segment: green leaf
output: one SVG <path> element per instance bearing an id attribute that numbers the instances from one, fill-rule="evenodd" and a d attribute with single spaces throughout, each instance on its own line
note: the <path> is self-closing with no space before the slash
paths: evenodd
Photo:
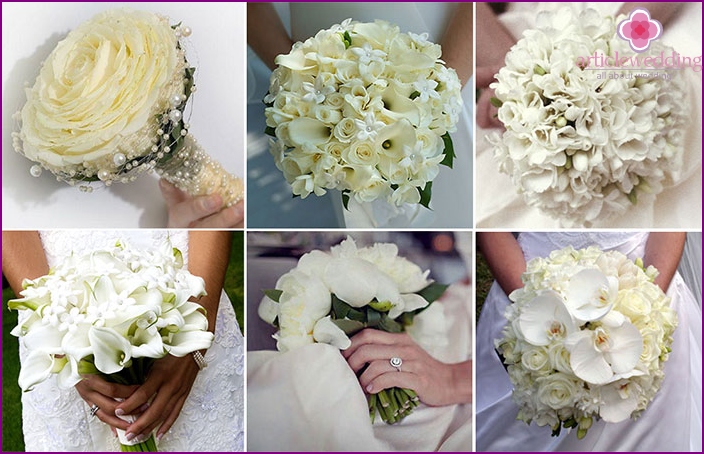
<path id="1" fill-rule="evenodd" d="M 353 335 L 365 328 L 365 325 L 361 322 L 355 320 L 345 319 L 336 319 L 331 321 L 340 328 L 344 332 L 349 336 Z"/>
<path id="2" fill-rule="evenodd" d="M 367 321 L 367 317 L 366 313 L 362 310 L 359 309 L 351 308 L 347 315 L 347 318 L 358 321 L 364 323 L 368 322 Z"/>
<path id="3" fill-rule="evenodd" d="M 282 290 L 274 289 L 266 289 L 268 290 L 264 290 L 264 294 L 272 300 L 278 303 L 283 292 Z"/>
<path id="4" fill-rule="evenodd" d="M 393 333 L 399 333 L 403 331 L 403 326 L 399 323 L 391 318 L 386 314 L 382 314 L 381 319 L 378 325 L 378 329 L 386 332 Z"/>
<path id="5" fill-rule="evenodd" d="M 264 131 L 265 134 L 268 135 L 272 137 L 276 137 L 275 130 L 276 129 L 270 126 L 267 126 Z"/>
<path id="6" fill-rule="evenodd" d="M 422 297 L 427 301 L 431 303 L 438 299 L 445 291 L 448 287 L 448 285 L 437 283 L 432 283 L 420 291 L 416 293 Z"/>
<path id="7" fill-rule="evenodd" d="M 343 301 L 339 299 L 336 295 L 332 294 L 332 308 L 335 318 L 342 319 L 346 317 L 349 312 L 352 308 L 352 307 Z"/>
<path id="8" fill-rule="evenodd" d="M 342 36 L 345 47 L 347 49 L 351 46 L 352 42 L 352 39 L 348 31 L 345 31 L 343 35 Z"/>
<path id="9" fill-rule="evenodd" d="M 373 309 L 369 309 L 366 314 L 367 316 L 367 326 L 372 328 L 376 328 L 379 324 L 381 320 L 383 314 L 380 312 Z"/>
<path id="10" fill-rule="evenodd" d="M 193 67 L 185 68 L 184 88 L 184 92 L 186 99 L 190 98 L 194 84 L 194 74 L 197 68 Z"/>
<path id="11" fill-rule="evenodd" d="M 503 100 L 502 102 L 499 98 L 493 97 L 491 97 L 490 100 L 491 105 L 492 105 L 497 108 L 500 108 L 503 104 Z"/>
<path id="12" fill-rule="evenodd" d="M 432 181 L 428 181 L 422 190 L 418 189 L 420 196 L 420 204 L 425 207 L 429 209 L 429 204 L 431 200 L 432 192 Z"/>
<path id="13" fill-rule="evenodd" d="M 413 100 L 421 95 L 420 94 L 418 91 L 413 91 L 409 96 L 411 100 Z"/>
<path id="14" fill-rule="evenodd" d="M 346 191 L 342 191 L 341 195 L 344 208 L 349 211 L 348 206 L 349 201 L 350 197 L 349 195 L 349 191 L 345 190 Z"/>
<path id="15" fill-rule="evenodd" d="M 449 133 L 446 132 L 442 137 L 444 144 L 444 160 L 439 164 L 452 168 L 454 159 L 456 156 L 454 149 L 453 143 Z"/>

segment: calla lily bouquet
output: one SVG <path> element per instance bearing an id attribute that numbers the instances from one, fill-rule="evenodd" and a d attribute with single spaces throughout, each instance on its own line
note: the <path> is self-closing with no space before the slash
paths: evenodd
<path id="1" fill-rule="evenodd" d="M 503 338 L 494 342 L 503 359 L 514 387 L 513 397 L 519 408 L 518 419 L 541 426 L 550 425 L 556 437 L 563 428 L 577 428 L 577 436 L 583 439 L 595 418 L 614 423 L 637 417 L 653 399 L 664 378 L 663 366 L 668 357 L 677 320 L 676 314 L 669 306 L 670 300 L 653 281 L 657 274 L 655 267 L 643 268 L 642 260 L 632 261 L 618 251 L 603 252 L 595 247 L 579 250 L 569 247 L 553 251 L 548 258 L 537 258 L 530 261 L 522 278 L 524 286 L 508 295 L 513 302 L 506 310 L 507 324 L 503 331 Z"/>
<path id="2" fill-rule="evenodd" d="M 295 268 L 279 278 L 275 290 L 267 290 L 257 311 L 262 319 L 278 328 L 276 335 L 278 351 L 287 351 L 317 342 L 326 343 L 343 350 L 352 345 L 349 337 L 365 328 L 373 328 L 388 332 L 413 331 L 414 317 L 424 311 L 430 314 L 429 305 L 441 296 L 447 287 L 428 279 L 429 270 L 424 272 L 419 267 L 398 254 L 397 245 L 390 243 L 378 243 L 370 247 L 358 248 L 354 240 L 349 237 L 328 252 L 315 250 L 303 255 Z M 418 405 L 418 396 L 410 389 L 393 388 L 368 397 L 371 422 L 378 412 L 384 422 L 392 424 L 400 421 Z"/>
<path id="3" fill-rule="evenodd" d="M 454 70 L 446 67 L 441 59 L 441 47 L 427 40 L 427 34 L 401 33 L 398 27 L 380 20 L 368 24 L 347 20 L 293 45 L 291 52 L 276 58 L 277 68 L 271 76 L 269 92 L 265 98 L 267 133 L 277 138 L 270 140 L 270 149 L 276 164 L 292 188 L 294 196 L 323 195 L 329 189 L 340 189 L 345 207 L 351 198 L 361 203 L 384 199 L 396 206 L 419 203 L 427 207 L 430 202 L 432 182 L 439 172 L 439 164 L 452 167 L 454 152 L 449 133 L 454 131 L 462 108 L 461 84 Z"/>
<path id="4" fill-rule="evenodd" d="M 170 354 L 179 357 L 210 347 L 214 335 L 207 330 L 208 324 L 204 308 L 188 299 L 206 294 L 203 278 L 192 275 L 185 269 L 182 254 L 167 241 L 157 250 L 151 251 L 132 248 L 119 240 L 114 246 L 82 255 L 72 255 L 44 276 L 23 282 L 22 298 L 9 300 L 9 309 L 20 311 L 19 323 L 11 333 L 19 338 L 29 352 L 19 374 L 19 384 L 23 391 L 27 391 L 56 374 L 59 387 L 70 388 L 80 381 L 85 374 L 97 374 L 111 382 L 128 385 L 141 384 L 154 360 Z M 156 451 L 154 437 L 141 443 L 129 442 L 119 430 L 123 451 Z"/>
<path id="5" fill-rule="evenodd" d="M 569 226 L 592 226 L 621 216 L 641 199 L 658 193 L 680 180 L 683 169 L 683 140 L 688 100 L 682 71 L 667 71 L 667 79 L 637 73 L 637 66 L 643 57 L 634 57 L 628 43 L 617 35 L 617 23 L 625 18 L 604 17 L 595 10 L 587 9 L 578 15 L 568 6 L 556 12 L 542 12 L 538 15 L 536 28 L 527 31 L 506 55 L 505 65 L 496 76 L 497 81 L 491 85 L 497 96 L 491 100 L 498 109 L 498 118 L 507 129 L 500 135 L 494 132 L 489 138 L 495 147 L 494 153 L 501 171 L 509 175 L 527 203 Z M 651 53 L 668 55 L 676 53 L 659 41 L 652 41 Z"/>
<path id="6" fill-rule="evenodd" d="M 93 182 L 107 185 L 132 182 L 142 171 L 155 172 L 192 196 L 219 193 L 225 205 L 236 204 L 243 196 L 243 182 L 226 171 L 202 149 L 190 132 L 185 112 L 188 101 L 195 90 L 194 78 L 195 70 L 187 61 L 183 40 L 191 34 L 191 28 L 180 24 L 171 26 L 168 19 L 150 12 L 125 9 L 110 9 L 81 24 L 60 41 L 43 64 L 34 85 L 25 89 L 27 101 L 17 115 L 22 127 L 13 134 L 13 145 L 16 151 L 36 163 L 30 169 L 31 176 L 40 177 L 44 168 L 54 174 L 59 181 L 78 186 L 85 192 L 93 191 Z"/>

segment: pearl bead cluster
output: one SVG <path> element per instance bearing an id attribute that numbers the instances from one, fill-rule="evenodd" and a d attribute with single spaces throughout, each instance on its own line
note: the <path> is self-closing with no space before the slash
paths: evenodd
<path id="1" fill-rule="evenodd" d="M 192 196 L 198 196 L 216 193 L 220 194 L 226 206 L 231 206 L 242 200 L 244 195 L 244 185 L 241 179 L 229 173 L 216 161 L 211 158 L 196 141 L 193 135 L 188 134 L 179 150 L 175 152 L 169 161 L 157 166 L 156 173 Z"/>

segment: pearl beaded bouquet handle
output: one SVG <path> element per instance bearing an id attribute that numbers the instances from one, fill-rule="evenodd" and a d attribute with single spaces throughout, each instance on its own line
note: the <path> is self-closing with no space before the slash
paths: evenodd
<path id="1" fill-rule="evenodd" d="M 168 19 L 150 12 L 121 9 L 114 9 L 100 13 L 71 31 L 64 40 L 60 41 L 44 63 L 33 87 L 26 89 L 27 102 L 18 114 L 22 128 L 13 134 L 13 146 L 17 151 L 36 163 L 29 172 L 38 178 L 44 169 L 53 173 L 58 179 L 89 193 L 93 188 L 92 183 L 97 182 L 109 186 L 115 182 L 127 183 L 134 180 L 140 173 L 153 171 L 192 196 L 220 193 L 225 205 L 230 206 L 243 199 L 243 181 L 228 173 L 199 146 L 184 119 L 184 110 L 194 90 L 194 68 L 189 65 L 180 39 L 191 34 L 190 28 L 179 25 L 171 26 Z"/>

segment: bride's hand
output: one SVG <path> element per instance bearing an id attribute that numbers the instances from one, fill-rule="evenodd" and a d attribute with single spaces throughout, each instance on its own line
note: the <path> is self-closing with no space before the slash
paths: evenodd
<path id="1" fill-rule="evenodd" d="M 242 228 L 244 223 L 244 202 L 222 209 L 222 198 L 216 194 L 205 196 L 193 197 L 180 190 L 170 183 L 163 179 L 158 182 L 168 210 L 168 220 L 167 227 L 172 228 Z"/>
<path id="2" fill-rule="evenodd" d="M 140 386 L 123 402 L 117 406 L 116 415 L 130 415 L 148 403 L 148 408 L 140 415 L 136 421 L 127 427 L 126 436 L 129 440 L 141 438 L 146 439 L 153 430 L 158 427 L 157 440 L 169 430 L 177 418 L 191 389 L 199 370 L 191 354 L 181 357 L 169 355 L 155 361 L 148 374 L 144 384 Z"/>
<path id="3" fill-rule="evenodd" d="M 89 406 L 97 405 L 99 409 L 95 414 L 99 419 L 113 428 L 117 428 L 126 430 L 130 424 L 114 415 L 119 402 L 114 399 L 127 399 L 139 387 L 135 386 L 126 386 L 108 382 L 96 375 L 91 374 L 84 377 L 75 387 L 78 393 Z"/>
<path id="4" fill-rule="evenodd" d="M 351 347 L 341 352 L 356 374 L 368 365 L 358 378 L 363 389 L 369 394 L 375 394 L 384 389 L 396 387 L 411 389 L 416 392 L 423 403 L 430 406 L 441 406 L 462 403 L 470 403 L 472 399 L 471 375 L 472 365 L 471 361 L 454 364 L 445 364 L 433 358 L 419 346 L 406 333 L 394 334 L 372 329 L 366 329 L 352 337 Z M 403 361 L 400 373 L 389 362 L 391 357 L 399 357 Z"/>

